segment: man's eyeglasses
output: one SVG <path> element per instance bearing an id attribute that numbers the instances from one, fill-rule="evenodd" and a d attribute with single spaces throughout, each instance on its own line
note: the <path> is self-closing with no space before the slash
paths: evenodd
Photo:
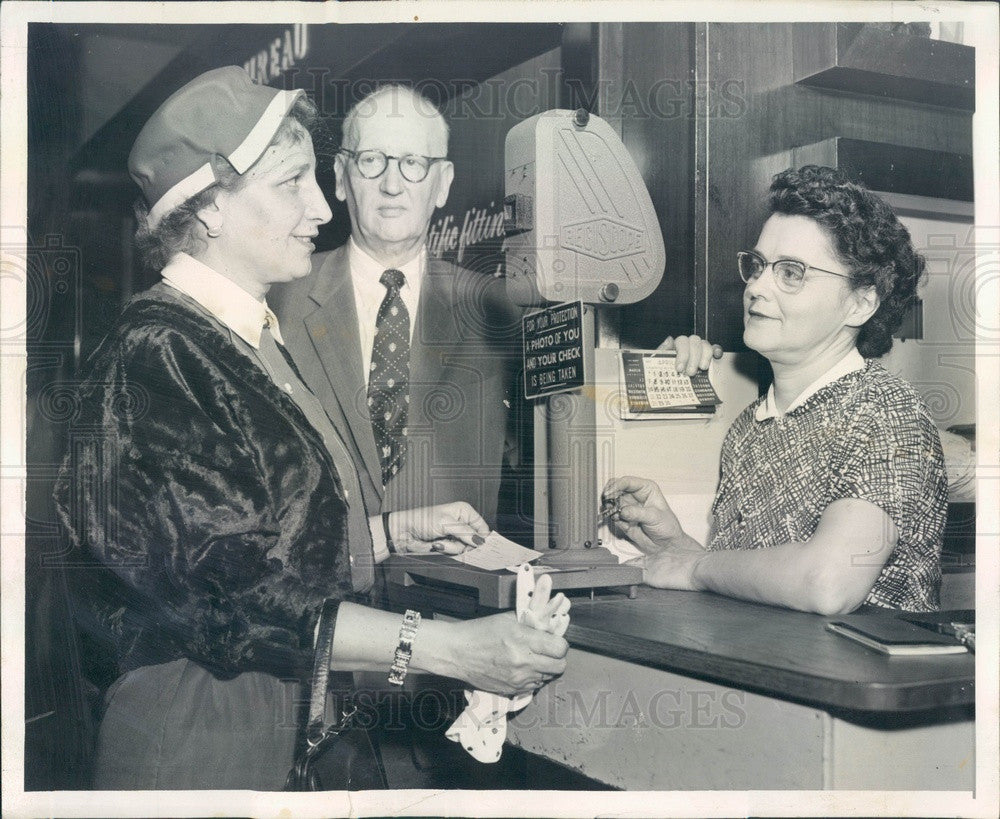
<path id="1" fill-rule="evenodd" d="M 367 179 L 374 179 L 380 177 L 387 169 L 389 160 L 396 160 L 402 177 L 412 183 L 422 182 L 427 176 L 433 164 L 440 161 L 446 161 L 447 157 L 429 157 L 421 155 L 411 154 L 400 156 L 391 156 L 379 150 L 369 150 L 355 151 L 341 147 L 340 152 L 352 158 L 360 174 Z"/>
<path id="2" fill-rule="evenodd" d="M 806 270 L 813 270 L 844 278 L 851 279 L 850 275 L 827 270 L 809 265 L 797 260 L 787 259 L 780 259 L 770 262 L 754 251 L 742 251 L 737 253 L 737 260 L 740 277 L 746 283 L 756 280 L 770 267 L 780 290 L 792 294 L 799 292 L 803 288 Z"/>

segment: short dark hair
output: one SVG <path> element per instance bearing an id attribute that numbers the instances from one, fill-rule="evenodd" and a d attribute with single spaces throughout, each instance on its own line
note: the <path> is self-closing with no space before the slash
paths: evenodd
<path id="1" fill-rule="evenodd" d="M 867 358 L 881 356 L 891 349 L 893 332 L 898 329 L 907 310 L 913 304 L 925 267 L 925 259 L 914 250 L 910 235 L 888 204 L 861 184 L 851 181 L 843 172 L 827 167 L 808 165 L 797 169 L 789 169 L 775 176 L 770 187 L 768 203 L 771 213 L 808 216 L 822 226 L 833 239 L 838 256 L 851 272 L 851 282 L 854 289 L 874 287 L 881 302 L 877 311 L 860 329 L 856 344 L 861 355 Z"/>
<path id="2" fill-rule="evenodd" d="M 136 202 L 134 208 L 137 224 L 135 239 L 140 259 L 150 270 L 161 271 L 177 252 L 191 252 L 196 241 L 195 232 L 199 211 L 211 204 L 221 190 L 238 190 L 244 179 L 223 157 L 215 156 L 213 163 L 216 180 L 214 184 L 184 202 L 167 213 L 153 229 L 148 223 L 149 206 L 141 199 Z M 318 111 L 314 103 L 304 95 L 300 95 L 286 115 L 268 146 L 285 141 L 297 142 L 301 140 L 303 130 L 310 134 L 318 118 Z"/>

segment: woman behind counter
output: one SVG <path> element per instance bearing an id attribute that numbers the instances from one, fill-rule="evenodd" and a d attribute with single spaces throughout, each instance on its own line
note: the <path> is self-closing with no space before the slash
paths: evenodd
<path id="1" fill-rule="evenodd" d="M 753 249 L 736 254 L 739 273 L 744 282 L 744 342 L 769 360 L 775 377 L 766 395 L 746 408 L 729 429 L 722 448 L 720 482 L 712 510 L 714 521 L 707 550 L 684 532 L 655 482 L 630 476 L 609 481 L 604 496 L 620 503 L 616 529 L 644 551 L 645 582 L 657 587 L 713 591 L 735 597 L 826 614 L 846 613 L 864 603 L 909 610 L 937 609 L 947 490 L 940 439 L 926 406 L 910 385 L 889 373 L 874 359 L 887 353 L 924 270 L 924 260 L 913 249 L 908 233 L 885 202 L 833 169 L 809 166 L 777 174 L 769 190 L 769 216 Z"/>
<path id="2" fill-rule="evenodd" d="M 332 667 L 389 671 L 400 682 L 407 664 L 393 666 L 403 634 L 401 617 L 349 601 L 372 588 L 374 548 L 421 549 L 448 535 L 470 542 L 488 529 L 474 509 L 462 503 L 401 512 L 368 520 L 356 473 L 336 429 L 298 376 L 264 296 L 272 283 L 309 274 L 313 236 L 332 215 L 315 179 L 315 157 L 308 127 L 316 111 L 302 93 L 254 85 L 242 68 L 210 70 L 172 95 L 144 126 L 128 162 L 150 208 L 140 210 L 139 244 L 164 279 L 128 304 L 115 330 L 96 351 L 90 376 L 81 389 L 81 428 L 95 431 L 66 460 L 56 488 L 57 507 L 77 546 L 90 549 L 106 571 L 93 594 L 98 617 L 112 635 L 123 674 L 109 690 L 98 741 L 95 786 L 106 789 L 218 788 L 281 789 L 302 733 L 295 709 L 312 662 L 318 613 L 327 597 L 342 601 L 332 642 Z M 473 687 L 503 694 L 531 691 L 564 670 L 567 645 L 563 638 L 523 626 L 510 613 L 459 623 L 424 620 L 413 637 L 409 667 L 464 680 Z M 566 599 L 559 594 L 536 614 L 549 618 Z"/>

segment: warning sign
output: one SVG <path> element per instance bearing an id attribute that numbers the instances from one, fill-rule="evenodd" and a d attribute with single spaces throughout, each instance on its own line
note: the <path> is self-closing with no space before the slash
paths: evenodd
<path id="1" fill-rule="evenodd" d="M 571 302 L 544 309 L 530 314 L 522 318 L 523 357 L 526 397 L 531 399 L 581 388 L 585 382 L 584 364 L 583 311 L 583 302 Z"/>

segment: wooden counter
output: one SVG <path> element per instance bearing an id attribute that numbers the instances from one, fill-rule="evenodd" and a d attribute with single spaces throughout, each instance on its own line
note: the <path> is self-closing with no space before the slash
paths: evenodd
<path id="1" fill-rule="evenodd" d="M 571 645 L 566 674 L 546 686 L 509 724 L 508 742 L 607 785 L 628 790 L 894 789 L 970 791 L 974 786 L 974 655 L 888 658 L 825 630 L 828 618 L 729 599 L 717 595 L 641 588 L 637 600 L 614 594 L 574 600 L 568 639 Z M 410 587 L 397 602 L 462 618 L 490 613 L 459 593 Z"/>
<path id="2" fill-rule="evenodd" d="M 631 790 L 759 790 L 763 789 L 970 790 L 974 787 L 974 656 L 969 654 L 929 657 L 886 657 L 825 630 L 828 618 L 737 601 L 710 594 L 641 589 L 638 599 L 575 600 L 568 638 L 572 646 L 565 675 L 540 691 L 530 706 L 510 721 L 507 741 L 608 785 Z"/>
<path id="3" fill-rule="evenodd" d="M 974 656 L 970 654 L 921 657 L 887 657 L 825 630 L 826 621 L 837 619 L 744 602 L 711 594 L 642 588 L 638 600 L 604 599 L 574 601 L 568 639 L 573 646 L 627 661 L 704 678 L 780 697 L 834 708 L 880 712 L 906 712 L 974 703 Z M 871 616 L 893 616 L 889 613 L 874 612 Z"/>

